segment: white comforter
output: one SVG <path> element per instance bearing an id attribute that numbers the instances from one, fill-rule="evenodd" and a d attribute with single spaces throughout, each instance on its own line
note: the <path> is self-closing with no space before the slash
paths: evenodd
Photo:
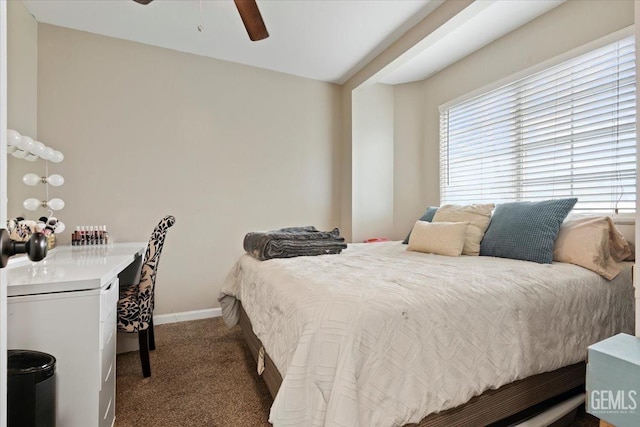
<path id="1" fill-rule="evenodd" d="M 585 359 L 588 345 L 622 331 L 633 333 L 633 293 L 630 268 L 627 264 L 618 278 L 610 282 L 581 267 L 560 263 L 549 265 L 495 258 L 466 256 L 455 258 L 406 251 L 406 245 L 391 242 L 351 245 L 342 254 L 258 262 L 245 254 L 237 263 L 223 285 L 223 293 L 239 298 L 252 323 L 254 330 L 284 378 L 271 410 L 270 421 L 276 426 L 396 426 L 419 421 L 428 414 L 461 405 L 482 392 L 531 375 L 553 370 Z"/>

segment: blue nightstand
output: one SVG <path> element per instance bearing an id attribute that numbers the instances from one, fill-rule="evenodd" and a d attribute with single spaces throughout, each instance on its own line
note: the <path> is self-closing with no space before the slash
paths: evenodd
<path id="1" fill-rule="evenodd" d="M 587 401 L 587 412 L 617 427 L 635 427 L 640 426 L 640 338 L 625 334 L 620 334 L 590 346 L 588 350 L 588 359 L 586 379 Z"/>

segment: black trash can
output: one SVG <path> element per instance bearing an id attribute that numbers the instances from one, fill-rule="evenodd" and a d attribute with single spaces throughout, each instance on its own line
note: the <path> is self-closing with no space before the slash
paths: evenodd
<path id="1" fill-rule="evenodd" d="M 26 350 L 8 350 L 8 357 L 8 427 L 55 427 L 55 369 L 56 359 L 51 355 L 42 352 Z"/>

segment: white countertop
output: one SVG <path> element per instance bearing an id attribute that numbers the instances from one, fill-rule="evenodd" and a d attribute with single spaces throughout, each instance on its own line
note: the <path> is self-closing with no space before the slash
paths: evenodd
<path id="1" fill-rule="evenodd" d="M 78 247 L 66 246 L 58 247 L 48 253 L 46 258 L 39 262 L 20 262 L 7 266 L 8 290 L 8 296 L 30 295 L 91 289 L 99 289 L 110 281 L 125 268 L 134 261 L 136 255 L 143 255 L 147 245 L 146 241 L 133 243 L 118 243 L 111 245 L 84 246 Z"/>

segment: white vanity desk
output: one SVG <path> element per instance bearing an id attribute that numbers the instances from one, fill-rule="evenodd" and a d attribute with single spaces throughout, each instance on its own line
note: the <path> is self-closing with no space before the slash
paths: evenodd
<path id="1" fill-rule="evenodd" d="M 112 427 L 115 419 L 115 369 L 117 306 L 119 281 L 123 283 L 134 283 L 147 243 L 122 243 L 108 246 L 60 247 L 51 251 L 43 261 L 36 263 L 16 261 L 8 266 L 8 345 L 10 349 L 25 349 L 43 351 L 56 357 L 56 425 L 62 427 Z"/>

